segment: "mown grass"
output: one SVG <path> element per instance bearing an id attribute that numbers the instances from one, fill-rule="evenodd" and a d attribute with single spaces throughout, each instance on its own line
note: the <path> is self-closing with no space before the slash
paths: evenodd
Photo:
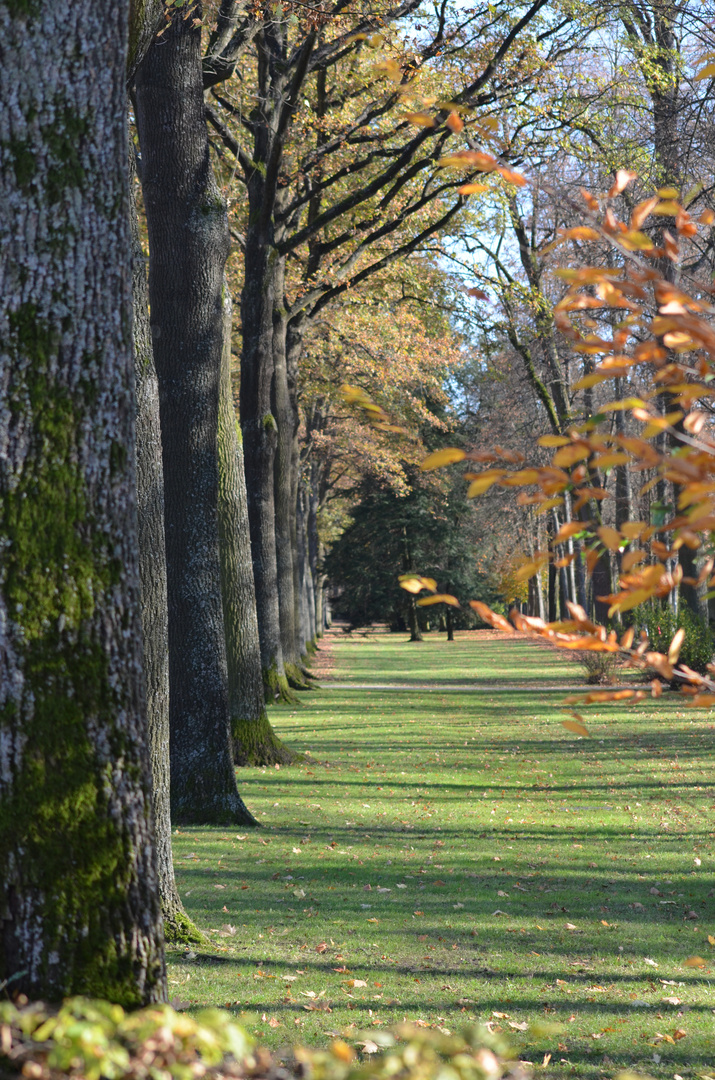
<path id="1" fill-rule="evenodd" d="M 715 1068 L 713 975 L 715 810 L 712 770 L 715 724 L 674 693 L 632 709 L 603 705 L 587 713 L 592 740 L 578 739 L 561 726 L 560 694 L 529 689 L 475 693 L 446 690 L 341 690 L 329 688 L 303 697 L 304 707 L 273 710 L 275 727 L 292 746 L 309 751 L 316 762 L 286 769 L 240 770 L 240 792 L 264 825 L 260 830 L 190 829 L 175 835 L 176 872 L 182 897 L 191 915 L 212 932 L 216 945 L 190 960 L 176 953 L 170 960 L 170 993 L 185 1003 L 229 1006 L 264 1043 L 277 1047 L 300 1040 L 313 1045 L 404 1019 L 454 1030 L 470 1018 L 493 1023 L 512 1035 L 522 1057 L 540 1066 L 549 1053 L 548 1075 L 612 1076 L 627 1064 L 658 1077 L 694 1077 Z M 412 676 L 443 686 L 447 677 L 555 683 L 575 676 L 570 663 L 534 644 L 461 639 L 452 646 L 438 637 L 410 647 L 399 636 L 337 641 L 334 679 L 405 683 Z M 695 954 L 708 961 L 704 970 L 683 966 Z"/>

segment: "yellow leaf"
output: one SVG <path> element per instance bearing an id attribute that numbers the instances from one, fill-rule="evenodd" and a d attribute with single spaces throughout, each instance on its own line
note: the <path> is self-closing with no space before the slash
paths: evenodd
<path id="1" fill-rule="evenodd" d="M 535 576 L 548 560 L 548 556 L 539 560 L 529 561 L 523 564 L 515 571 L 514 576 L 517 581 L 522 581 L 527 580 Z"/>
<path id="2" fill-rule="evenodd" d="M 619 551 L 622 543 L 622 538 L 619 531 L 606 526 L 600 526 L 597 530 L 598 535 L 605 547 L 612 551 Z"/>
<path id="3" fill-rule="evenodd" d="M 685 635 L 685 629 L 681 627 L 681 628 L 677 630 L 670 644 L 667 655 L 669 663 L 676 664 L 678 659 Z"/>
<path id="4" fill-rule="evenodd" d="M 708 941 L 711 945 L 715 946 L 715 937 L 712 935 L 708 935 Z"/>
<path id="5" fill-rule="evenodd" d="M 614 377 L 611 372 L 594 372 L 584 376 L 575 383 L 573 387 L 574 390 L 587 389 L 591 388 Z"/>
<path id="6" fill-rule="evenodd" d="M 378 924 L 379 920 L 379 919 L 374 917 L 373 918 L 369 918 L 366 920 L 370 923 Z"/>
<path id="7" fill-rule="evenodd" d="M 427 114 L 422 112 L 415 113 L 408 113 L 402 118 L 415 125 L 428 128 L 436 126 L 433 118 Z"/>
<path id="8" fill-rule="evenodd" d="M 629 455 L 621 451 L 610 451 L 597 455 L 593 460 L 593 466 L 600 468 L 606 468 L 627 463 L 630 460 Z"/>
<path id="9" fill-rule="evenodd" d="M 424 588 L 434 593 L 437 588 L 435 579 L 420 576 L 415 574 L 405 574 L 399 576 L 398 579 L 401 587 L 407 591 L 415 594 L 419 592 Z"/>
<path id="10" fill-rule="evenodd" d="M 559 447 L 570 444 L 570 440 L 566 436 L 552 435 L 543 435 L 537 441 L 537 445 L 544 447 Z"/>
<path id="11" fill-rule="evenodd" d="M 480 474 L 471 482 L 467 491 L 467 498 L 473 498 L 485 492 L 505 474 L 505 470 L 497 469 L 495 470 L 487 470 Z"/>
<path id="12" fill-rule="evenodd" d="M 465 451 L 458 448 L 451 447 L 447 447 L 429 454 L 422 462 L 420 466 L 422 471 L 428 471 L 439 468 L 464 460 L 466 456 Z"/>
<path id="13" fill-rule="evenodd" d="M 694 968 L 702 968 L 706 967 L 706 961 L 698 956 L 692 956 L 683 961 L 683 966 Z"/>
<path id="14" fill-rule="evenodd" d="M 618 235 L 618 239 L 622 245 L 628 250 L 651 250 L 655 246 L 652 240 L 643 232 L 634 229 Z"/>
<path id="15" fill-rule="evenodd" d="M 715 63 L 710 63 L 700 70 L 694 77 L 694 81 L 700 81 L 708 78 L 715 77 Z"/>
<path id="16" fill-rule="evenodd" d="M 583 723 L 578 720 L 566 720 L 561 723 L 567 730 L 581 736 L 591 738 L 590 733 Z"/>
<path id="17" fill-rule="evenodd" d="M 458 601 L 454 596 L 447 594 L 437 594 L 432 596 L 428 596 L 416 601 L 416 606 L 430 606 L 439 603 L 445 603 L 456 608 L 460 606 Z"/>
<path id="18" fill-rule="evenodd" d="M 574 443 L 557 450 L 553 457 L 553 464 L 560 467 L 567 467 L 589 456 L 591 450 L 588 446 L 581 443 Z"/>

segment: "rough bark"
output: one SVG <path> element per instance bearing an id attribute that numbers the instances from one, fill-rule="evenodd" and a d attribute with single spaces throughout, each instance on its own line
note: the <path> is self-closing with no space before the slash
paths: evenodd
<path id="1" fill-rule="evenodd" d="M 151 769 L 156 852 L 165 939 L 173 943 L 201 942 L 204 937 L 189 919 L 182 905 L 175 882 L 171 843 L 168 618 L 164 524 L 164 492 L 158 386 L 151 340 L 145 260 L 140 237 L 133 189 L 130 193 L 130 216 L 132 251 L 133 337 L 136 414 L 136 474 L 139 557 L 145 686 Z M 136 175 L 133 147 L 129 156 L 131 189 L 135 186 Z"/>
<path id="2" fill-rule="evenodd" d="M 0 247 L 0 653 L 0 984 L 11 979 L 11 990 L 52 999 L 79 993 L 134 1006 L 166 997 L 162 926 L 154 845 L 142 661 L 135 486 L 130 253 L 125 88 L 128 6 L 125 0 L 107 7 L 83 0 L 53 2 L 0 2 Z"/>
<path id="3" fill-rule="evenodd" d="M 285 259 L 277 259 L 275 270 L 275 304 L 273 316 L 273 412 L 277 427 L 274 480 L 276 556 L 281 649 L 287 678 L 293 687 L 302 688 L 304 684 L 297 665 L 302 651 L 300 645 L 299 598 L 296 594 L 296 501 L 297 485 L 294 481 L 294 470 L 297 458 L 296 448 L 298 431 L 297 403 L 293 399 L 289 385 L 287 346 L 287 314 L 284 294 Z"/>
<path id="4" fill-rule="evenodd" d="M 237 793 L 230 743 L 227 667 L 221 592 L 218 526 L 218 403 L 223 334 L 222 286 L 229 241 L 226 210 L 211 170 L 204 109 L 201 64 L 200 6 L 193 5 L 191 20 L 183 9 L 173 9 L 172 21 L 162 38 L 151 46 L 137 73 L 137 120 L 142 152 L 142 179 L 150 247 L 149 285 L 153 347 L 159 385 L 164 474 L 169 637 L 172 820 L 176 823 L 255 823 Z"/>
<path id="5" fill-rule="evenodd" d="M 224 335 L 219 404 L 219 529 L 222 593 L 227 656 L 230 722 L 234 762 L 239 765 L 263 765 L 292 762 L 296 757 L 277 737 L 268 719 L 264 695 L 250 543 L 242 448 L 233 399 L 231 380 L 231 345 L 232 307 L 228 284 L 224 282 Z"/>
<path id="6" fill-rule="evenodd" d="M 275 252 L 270 242 L 263 234 L 266 224 L 260 216 L 262 180 L 257 169 L 249 185 L 249 226 L 247 230 L 244 285 L 241 304 L 243 341 L 241 372 L 240 403 L 248 509 L 264 689 L 267 701 L 272 702 L 277 698 L 289 701 L 295 700 L 287 681 L 281 644 L 275 523 L 274 466 L 278 429 L 272 410 L 274 277 Z"/>

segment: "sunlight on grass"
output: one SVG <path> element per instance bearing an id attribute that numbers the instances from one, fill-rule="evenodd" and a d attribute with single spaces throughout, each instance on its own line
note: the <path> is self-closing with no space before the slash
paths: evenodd
<path id="1" fill-rule="evenodd" d="M 524 690 L 480 695 L 454 691 L 325 689 L 302 697 L 303 707 L 273 709 L 275 728 L 291 745 L 311 753 L 315 765 L 238 771 L 241 794 L 265 827 L 258 830 L 183 829 L 175 835 L 176 877 L 187 909 L 217 944 L 189 961 L 176 952 L 170 960 L 170 995 L 186 1003 L 228 1005 L 266 1043 L 279 1047 L 299 1040 L 313 1044 L 406 1018 L 453 1030 L 469 1019 L 489 1020 L 512 1036 L 523 1057 L 540 1065 L 546 1053 L 553 1054 L 547 1072 L 591 1077 L 612 1076 L 626 1063 L 658 1077 L 692 1077 L 715 1064 L 712 1048 L 713 868 L 715 810 L 711 774 L 715 727 L 708 713 L 687 709 L 679 695 L 669 694 L 637 711 L 603 705 L 587 713 L 590 741 L 564 731 L 558 695 Z M 335 679 L 403 680 L 410 670 L 438 682 L 484 671 L 508 684 L 531 669 L 549 682 L 563 660 L 542 647 L 520 642 L 458 642 L 459 657 L 439 662 L 445 639 L 413 646 L 416 668 L 410 668 L 410 649 L 398 635 L 357 641 L 336 640 Z M 521 1029 L 544 1020 L 561 1026 L 549 1035 Z M 695 953 L 708 962 L 701 971 L 682 963 Z"/>

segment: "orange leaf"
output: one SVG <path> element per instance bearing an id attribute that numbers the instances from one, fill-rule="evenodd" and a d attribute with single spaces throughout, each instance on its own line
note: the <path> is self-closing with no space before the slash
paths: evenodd
<path id="1" fill-rule="evenodd" d="M 611 198 L 623 192 L 630 182 L 635 179 L 637 174 L 628 170 L 622 169 L 617 171 L 614 183 L 608 193 Z"/>
<path id="2" fill-rule="evenodd" d="M 590 733 L 580 719 L 575 720 L 568 720 L 562 721 L 562 725 L 568 730 L 583 737 L 591 737 Z M 574 716 L 578 716 L 578 714 L 573 714 Z"/>
<path id="3" fill-rule="evenodd" d="M 456 189 L 459 195 L 479 194 L 485 191 L 489 190 L 489 185 L 473 182 L 469 182 Z"/>
<path id="4" fill-rule="evenodd" d="M 619 531 L 607 526 L 600 526 L 597 530 L 598 535 L 604 545 L 608 550 L 615 551 L 619 551 L 622 543 L 622 537 Z"/>
<path id="5" fill-rule="evenodd" d="M 458 133 L 464 128 L 464 123 L 456 112 L 452 111 L 447 118 L 446 124 L 453 132 Z"/>
<path id="6" fill-rule="evenodd" d="M 581 443 L 573 443 L 558 450 L 553 457 L 553 464 L 560 467 L 567 467 L 589 456 L 590 450 L 588 445 Z"/>
<path id="7" fill-rule="evenodd" d="M 573 521 L 562 524 L 554 538 L 553 544 L 561 543 L 576 534 L 583 531 L 587 523 L 577 521 Z"/>
<path id="8" fill-rule="evenodd" d="M 492 611 L 487 605 L 480 601 L 471 600 L 470 605 L 477 613 L 483 621 L 497 629 L 510 633 L 514 633 L 514 629 L 510 623 L 501 615 Z"/>

